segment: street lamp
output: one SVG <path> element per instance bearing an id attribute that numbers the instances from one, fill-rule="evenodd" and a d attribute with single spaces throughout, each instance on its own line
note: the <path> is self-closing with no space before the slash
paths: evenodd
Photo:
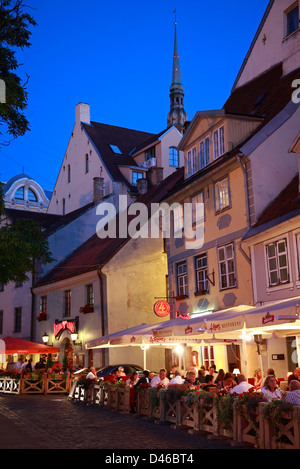
<path id="1" fill-rule="evenodd" d="M 49 339 L 49 335 L 45 332 L 43 336 L 42 337 L 43 342 L 46 346 L 48 343 Z"/>
<path id="2" fill-rule="evenodd" d="M 81 346 L 82 349 L 82 341 L 76 339 L 78 339 L 78 334 L 77 332 L 73 332 L 72 334 L 71 332 L 71 338 L 73 342 L 74 346 Z"/>

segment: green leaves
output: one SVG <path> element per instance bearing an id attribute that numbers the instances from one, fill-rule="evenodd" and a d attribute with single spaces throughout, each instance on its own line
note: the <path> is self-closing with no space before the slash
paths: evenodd
<path id="1" fill-rule="evenodd" d="M 30 47 L 30 39 L 31 33 L 28 26 L 36 26 L 36 22 L 28 13 L 23 11 L 24 7 L 23 0 L 2 0 L 0 7 L 0 79 L 4 80 L 6 87 L 6 103 L 0 103 L 0 135 L 8 134 L 15 138 L 23 135 L 29 130 L 29 123 L 24 115 L 24 111 L 27 107 L 27 96 L 26 85 L 28 78 L 24 84 L 20 77 L 15 73 L 20 65 L 17 61 L 15 55 L 18 48 L 22 49 Z M 0 142 L 2 146 L 8 143 Z"/>
<path id="2" fill-rule="evenodd" d="M 40 225 L 32 219 L 18 219 L 14 224 L 3 226 L 0 230 L 0 283 L 5 284 L 11 281 L 18 282 L 25 282 L 28 278 L 27 273 L 36 274 L 36 260 L 45 264 L 53 261 L 48 245 L 47 239 L 43 235 Z"/>

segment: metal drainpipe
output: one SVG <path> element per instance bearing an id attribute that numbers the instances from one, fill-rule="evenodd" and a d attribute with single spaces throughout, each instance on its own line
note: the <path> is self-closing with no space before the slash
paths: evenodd
<path id="1" fill-rule="evenodd" d="M 247 172 L 245 167 L 242 161 L 241 156 L 238 156 L 237 159 L 240 165 L 244 175 L 244 179 L 245 197 L 246 204 L 247 222 L 247 229 L 249 230 L 251 226 L 250 221 L 249 199 L 248 196 L 248 189 Z M 243 255 L 249 264 L 251 264 L 251 259 L 248 255 L 244 250 L 240 242 L 239 241 L 238 246 L 238 247 L 240 251 Z"/>
<path id="2" fill-rule="evenodd" d="M 101 266 L 97 268 L 97 274 L 99 279 L 100 293 L 100 299 L 101 319 L 101 335 L 104 336 L 105 334 L 105 330 L 104 311 L 104 303 L 103 294 L 104 290 L 103 285 L 103 278 L 102 267 L 104 266 Z M 102 366 L 106 365 L 105 364 L 105 349 L 103 348 L 101 349 L 102 359 Z"/>

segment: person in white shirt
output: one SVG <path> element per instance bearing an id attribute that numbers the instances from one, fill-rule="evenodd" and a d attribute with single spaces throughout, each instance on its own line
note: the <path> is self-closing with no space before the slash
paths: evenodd
<path id="1" fill-rule="evenodd" d="M 154 377 L 153 378 L 151 381 L 151 387 L 162 388 L 167 388 L 169 383 L 169 380 L 166 375 L 167 375 L 167 373 L 166 369 L 161 369 L 159 375 Z"/>
<path id="2" fill-rule="evenodd" d="M 289 393 L 288 391 L 285 397 L 285 401 L 295 405 L 300 405 L 300 382 L 297 380 L 292 380 L 289 385 Z"/>
<path id="3" fill-rule="evenodd" d="M 184 381 L 182 377 L 181 376 L 180 372 L 176 371 L 175 373 L 175 377 L 170 380 L 169 384 L 171 385 L 175 384 L 176 385 L 180 385 L 184 383 Z"/>
<path id="4" fill-rule="evenodd" d="M 230 392 L 230 394 L 241 394 L 249 391 L 252 387 L 253 389 L 253 385 L 249 384 L 246 380 L 246 379 L 245 375 L 241 374 L 239 374 L 236 379 L 237 383 L 237 385 L 232 388 Z"/>
<path id="5" fill-rule="evenodd" d="M 279 388 L 278 387 L 277 382 L 275 376 L 271 375 L 270 375 L 266 377 L 266 378 L 261 391 L 264 397 L 269 400 L 281 400 L 283 397 L 283 391 Z"/>

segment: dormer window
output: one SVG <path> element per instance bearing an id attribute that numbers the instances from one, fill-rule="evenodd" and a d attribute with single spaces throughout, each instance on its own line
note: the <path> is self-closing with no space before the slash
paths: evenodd
<path id="1" fill-rule="evenodd" d="M 216 159 L 223 155 L 225 152 L 225 141 L 224 130 L 224 126 L 221 126 L 213 132 L 213 137 L 214 155 L 214 159 Z"/>
<path id="2" fill-rule="evenodd" d="M 138 185 L 137 184 L 138 179 L 142 179 L 143 177 L 143 173 L 138 171 L 132 171 L 132 185 L 134 186 Z"/>
<path id="3" fill-rule="evenodd" d="M 152 158 L 155 158 L 155 146 L 154 146 L 150 148 L 145 151 L 145 161 L 146 161 Z"/>

